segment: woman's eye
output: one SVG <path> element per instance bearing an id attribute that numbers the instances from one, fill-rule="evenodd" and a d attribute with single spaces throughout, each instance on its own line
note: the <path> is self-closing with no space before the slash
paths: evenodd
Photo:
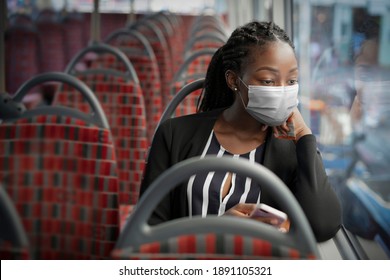
<path id="1" fill-rule="evenodd" d="M 298 80 L 289 80 L 288 83 L 288 85 L 293 85 L 298 84 Z"/>
<path id="2" fill-rule="evenodd" d="M 260 82 L 264 85 L 272 85 L 273 83 L 273 81 L 271 80 L 263 80 Z"/>

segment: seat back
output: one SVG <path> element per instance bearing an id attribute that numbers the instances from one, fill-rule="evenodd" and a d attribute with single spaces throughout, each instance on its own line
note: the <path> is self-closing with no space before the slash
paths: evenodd
<path id="1" fill-rule="evenodd" d="M 262 165 L 243 159 L 235 159 L 231 157 L 222 157 L 206 156 L 202 158 L 193 158 L 185 160 L 173 166 L 164 172 L 150 185 L 141 198 L 136 209 L 128 220 L 119 238 L 112 256 L 126 258 L 139 258 L 144 254 L 163 253 L 168 258 L 202 258 L 208 253 L 208 258 L 220 258 L 222 253 L 243 258 L 301 258 L 320 258 L 315 237 L 307 219 L 299 203 L 285 184 L 272 172 Z M 283 205 L 283 209 L 287 214 L 293 226 L 288 233 L 283 233 L 273 226 L 250 219 L 228 216 L 221 217 L 214 215 L 178 218 L 158 225 L 150 226 L 147 222 L 152 213 L 164 197 L 181 183 L 198 173 L 215 171 L 232 172 L 242 176 L 251 178 L 262 186 L 262 190 L 267 191 L 279 205 Z M 217 235 L 223 235 L 223 244 L 218 243 Z M 223 246 L 217 249 L 213 246 Z"/>
<path id="2" fill-rule="evenodd" d="M 172 68 L 172 73 L 176 72 L 180 66 L 183 58 L 182 54 L 184 45 L 184 41 L 180 32 L 180 28 L 167 18 L 174 15 L 167 15 L 163 13 L 156 13 L 149 16 L 148 20 L 155 24 L 162 32 L 167 42 L 170 55 L 171 62 Z"/>
<path id="3" fill-rule="evenodd" d="M 226 38 L 225 38 L 219 34 L 204 34 L 199 36 L 191 38 L 191 39 L 186 45 L 184 57 L 187 58 L 194 52 L 200 50 L 210 48 L 218 49 L 220 47 L 225 44 L 226 40 Z"/>
<path id="4" fill-rule="evenodd" d="M 160 119 L 160 124 L 162 119 L 164 119 L 168 116 L 166 112 L 172 110 L 172 104 L 174 104 L 174 111 L 170 113 L 169 117 L 176 116 L 181 116 L 186 115 L 193 114 L 197 112 L 198 104 L 200 100 L 202 94 L 203 86 L 203 82 L 201 86 L 191 87 L 186 87 L 189 85 L 195 83 L 199 80 L 204 80 L 204 75 L 200 74 L 191 77 L 187 77 L 172 84 L 171 93 L 172 98 L 168 104 Z M 182 92 L 185 87 L 186 94 Z M 191 88 L 190 92 L 187 91 Z"/>
<path id="5" fill-rule="evenodd" d="M 171 59 L 171 55 L 169 50 L 169 46 L 162 32 L 157 25 L 152 22 L 146 21 L 142 21 L 129 28 L 136 30 L 142 34 L 143 36 L 147 38 L 155 54 L 160 74 L 163 108 L 167 105 L 169 101 L 169 97 L 170 85 L 173 75 L 173 64 Z"/>
<path id="6" fill-rule="evenodd" d="M 118 185 L 117 166 L 111 133 L 101 107 L 91 91 L 85 84 L 73 77 L 62 73 L 50 73 L 37 76 L 24 84 L 12 100 L 18 103 L 35 85 L 49 81 L 62 82 L 75 87 L 82 94 L 92 109 L 93 114 L 85 114 L 77 110 L 63 107 L 45 106 L 26 111 L 17 116 L 3 116 L 0 126 L 0 180 L 19 213 L 30 243 L 32 259 L 107 259 L 118 237 L 119 231 Z"/>
<path id="7" fill-rule="evenodd" d="M 179 70 L 176 74 L 171 84 L 170 100 L 186 85 L 198 79 L 205 77 L 207 72 L 208 66 L 216 49 L 204 49 L 195 52 L 189 57 L 188 57 Z M 201 94 L 201 90 L 197 90 L 183 100 L 177 107 L 176 112 L 176 116 L 180 116 L 185 115 L 192 114 L 197 112 L 197 107 L 199 99 Z"/>
<path id="8" fill-rule="evenodd" d="M 139 84 L 139 80 L 136 72 L 133 66 L 124 53 L 117 48 L 103 43 L 95 43 L 78 52 L 72 59 L 68 64 L 65 69 L 65 73 L 71 74 L 72 75 L 78 72 L 77 65 L 83 61 L 88 56 L 92 57 L 92 61 L 96 60 L 99 55 L 106 54 L 110 54 L 114 56 L 119 62 L 123 64 L 123 73 L 118 73 L 113 70 L 113 74 L 122 76 L 126 78 L 126 80 L 130 80 L 135 82 L 135 83 Z"/>
<path id="9" fill-rule="evenodd" d="M 0 260 L 11 259 L 30 259 L 29 246 L 27 236 L 18 213 L 15 207 L 13 202 L 8 195 L 0 183 L 0 225 L 1 223 L 0 232 Z"/>
<path id="10" fill-rule="evenodd" d="M 159 119 L 162 113 L 163 107 L 161 87 L 161 80 L 157 62 L 153 49 L 147 39 L 140 33 L 134 30 L 121 29 L 114 32 L 106 39 L 106 42 L 119 48 L 128 58 L 134 67 L 140 81 L 145 103 L 148 141 L 150 142 Z M 123 71 L 123 64 L 114 63 L 118 60 L 114 60 L 110 54 L 99 58 L 100 62 L 104 67 L 111 66 L 118 70 Z"/>
<path id="11" fill-rule="evenodd" d="M 113 138 L 115 149 L 116 158 L 118 163 L 119 189 L 119 205 L 134 205 L 138 199 L 139 188 L 145 163 L 146 153 L 148 145 L 146 133 L 146 121 L 144 103 L 142 94 L 139 85 L 130 81 L 126 81 L 120 77 L 116 77 L 106 73 L 102 70 L 101 72 L 93 72 L 85 71 L 76 75 L 77 78 L 85 82 L 91 89 L 100 102 L 108 121 Z M 56 98 L 54 104 L 78 109 L 88 113 L 89 107 L 85 100 L 71 88 L 67 87 L 62 87 L 56 94 Z"/>
<path id="12" fill-rule="evenodd" d="M 246 236 L 239 234 L 226 234 L 208 233 L 206 234 L 191 234 L 168 238 L 167 240 L 156 242 L 147 243 L 135 248 L 127 249 L 115 249 L 112 254 L 112 259 L 154 260 L 169 259 L 174 260 L 178 259 L 197 260 L 205 260 L 240 259 L 244 260 L 247 259 L 315 259 L 314 254 L 305 254 L 298 250 L 285 246 L 275 246 L 270 242 L 260 238 Z"/>
<path id="13" fill-rule="evenodd" d="M 208 15 L 204 15 L 206 16 L 201 16 L 196 18 L 192 25 L 190 33 L 191 33 L 193 37 L 196 37 L 203 34 L 219 34 L 219 35 L 224 37 L 227 39 L 226 27 L 221 18 Z"/>
<path id="14" fill-rule="evenodd" d="M 108 45 L 102 44 L 97 44 L 82 50 L 71 62 L 67 67 L 67 71 L 74 74 L 79 79 L 85 82 L 92 90 L 99 101 L 107 117 L 113 136 L 118 164 L 118 168 L 120 184 L 119 189 L 119 203 L 121 207 L 135 204 L 138 199 L 139 189 L 145 162 L 148 144 L 147 135 L 147 125 L 144 99 L 137 75 L 132 65 L 123 52 L 118 49 Z M 109 55 L 108 57 L 114 59 L 113 64 L 115 65 L 119 60 L 124 66 L 124 71 L 120 72 L 115 69 L 90 69 L 77 73 L 73 67 L 83 56 L 90 52 L 96 52 L 98 57 Z M 78 109 L 84 110 L 88 107 L 80 95 L 76 95 L 65 88 L 61 88 L 56 95 L 55 104 L 59 104 Z"/>
<path id="15" fill-rule="evenodd" d="M 184 62 L 180 68 L 176 73 L 173 79 L 173 81 L 181 80 L 186 77 L 189 77 L 200 74 L 205 76 L 212 57 L 217 49 L 214 48 L 210 49 L 203 49 L 195 52 L 190 55 Z"/>

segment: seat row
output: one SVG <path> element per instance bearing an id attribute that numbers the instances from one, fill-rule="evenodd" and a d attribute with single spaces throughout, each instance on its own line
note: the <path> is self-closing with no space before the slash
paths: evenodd
<path id="1" fill-rule="evenodd" d="M 29 257 L 35 259 L 67 259 L 108 258 L 119 235 L 121 224 L 138 201 L 138 191 L 148 147 L 161 116 L 164 96 L 170 103 L 172 92 L 172 80 L 165 81 L 165 95 L 158 95 L 155 86 L 163 88 L 164 82 L 157 83 L 154 79 L 163 73 L 164 63 L 173 54 L 161 53 L 164 46 L 161 29 L 154 28 L 165 21 L 152 17 L 136 23 L 129 28 L 119 30 L 108 37 L 106 44 L 96 43 L 80 51 L 70 62 L 63 73 L 51 72 L 35 76 L 23 84 L 12 97 L 6 94 L 1 96 L 0 125 L 0 181 L 13 202 L 27 233 L 29 244 Z M 51 105 L 24 108 L 23 101 L 29 93 L 51 86 L 55 94 Z M 196 63 L 183 72 L 193 77 L 192 71 L 200 64 Z M 202 71 L 196 72 L 202 78 L 208 62 L 202 64 Z M 174 21 L 164 13 L 156 17 Z M 152 73 L 149 81 L 145 76 Z M 150 36 L 144 35 L 147 29 Z M 168 70 L 164 75 L 169 78 Z M 184 61 L 182 65 L 191 65 Z M 110 42 L 117 47 L 109 46 Z M 41 84 L 46 86 L 37 89 Z M 169 38 L 173 42 L 178 39 Z"/>
<path id="2" fill-rule="evenodd" d="M 47 259 L 99 259 L 110 258 L 153 259 L 198 258 L 202 259 L 281 258 L 314 258 L 319 256 L 313 235 L 301 209 L 297 207 L 298 203 L 284 185 L 270 183 L 281 180 L 267 179 L 271 174 L 263 168 L 235 159 L 192 159 L 173 167 L 156 180 L 139 203 L 133 217 L 121 230 L 118 202 L 118 181 L 112 136 L 99 103 L 92 92 L 80 80 L 62 73 L 40 75 L 24 85 L 13 99 L 3 95 L 0 100 L 1 118 L 0 134 L 2 153 L 13 157 L 0 157 L 2 165 L 0 173 L 6 192 L 0 186 L 0 215 L 3 226 L 0 232 L 0 259 L 20 258 Z M 149 228 L 145 223 L 156 204 L 179 181 L 198 171 L 215 170 L 215 168 L 239 172 L 263 183 L 265 188 L 289 202 L 287 210 L 297 229 L 286 235 L 255 221 L 215 218 L 184 220 L 160 227 Z M 44 81 L 59 81 L 73 87 L 81 93 L 87 101 L 93 114 L 86 114 L 72 108 L 49 106 L 25 110 L 20 101 L 30 88 Z"/>

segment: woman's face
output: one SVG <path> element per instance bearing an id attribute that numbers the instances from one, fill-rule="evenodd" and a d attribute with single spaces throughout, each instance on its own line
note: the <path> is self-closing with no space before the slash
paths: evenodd
<path id="1" fill-rule="evenodd" d="M 261 47 L 253 47 L 248 57 L 242 66 L 242 81 L 247 85 L 274 86 L 290 86 L 298 83 L 298 64 L 293 49 L 286 42 L 276 41 L 278 42 L 273 42 Z M 248 101 L 248 89 L 242 82 L 238 81 L 239 89 L 246 105 Z"/>

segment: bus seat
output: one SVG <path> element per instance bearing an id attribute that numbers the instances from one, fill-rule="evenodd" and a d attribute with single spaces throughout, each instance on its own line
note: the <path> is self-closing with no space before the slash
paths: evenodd
<path id="1" fill-rule="evenodd" d="M 13 98 L 14 102 L 20 102 L 29 91 L 38 84 L 50 81 L 65 83 L 75 87 L 82 94 L 92 109 L 93 114 L 86 114 L 71 108 L 51 106 L 43 106 L 28 110 L 16 117 L 3 118 L 0 127 L 0 180 L 19 213 L 30 243 L 31 259 L 106 259 L 113 248 L 119 233 L 118 185 L 117 166 L 112 138 L 108 123 L 96 98 L 86 85 L 72 76 L 62 73 L 45 73 L 32 78 L 21 87 Z"/>
<path id="2" fill-rule="evenodd" d="M 0 225 L 1 223 L 0 232 L 0 260 L 12 259 L 10 260 L 19 259 L 30 259 L 29 244 L 28 239 L 24 228 L 23 227 L 20 217 L 15 207 L 13 202 L 8 195 L 0 183 Z"/>
<path id="3" fill-rule="evenodd" d="M 195 37 L 191 38 L 191 39 L 186 45 L 186 47 L 184 53 L 184 59 L 187 59 L 193 52 L 204 49 L 217 49 L 226 43 L 226 38 L 224 38 L 218 34 L 206 34 Z"/>
<path id="4" fill-rule="evenodd" d="M 144 20 L 145 21 L 140 21 L 133 25 L 129 27 L 131 30 L 135 30 L 139 32 L 146 38 L 147 38 L 155 54 L 158 65 L 158 68 L 160 72 L 161 86 L 162 98 L 163 104 L 163 108 L 168 104 L 169 100 L 170 83 L 173 76 L 173 67 L 170 53 L 168 44 L 162 32 L 157 25 L 150 21 Z"/>
<path id="5" fill-rule="evenodd" d="M 162 13 L 154 13 L 147 19 L 156 25 L 162 32 L 165 38 L 168 45 L 168 48 L 171 60 L 172 69 L 172 73 L 176 72 L 182 63 L 182 59 L 183 45 L 184 41 L 181 35 L 180 28 L 172 23 L 168 18 L 169 16 Z"/>
<path id="6" fill-rule="evenodd" d="M 197 96 L 201 93 L 198 92 L 200 92 L 204 85 L 204 78 L 199 78 L 183 86 L 178 84 L 176 86 L 177 88 L 181 87 L 180 88 L 171 100 L 161 116 L 159 123 L 156 129 L 157 129 L 159 125 L 167 119 L 170 118 L 175 115 L 178 111 L 178 106 L 185 100 L 188 95 L 193 94 Z M 179 111 L 179 113 L 184 113 L 180 111 Z"/>
<path id="7" fill-rule="evenodd" d="M 138 81 L 138 77 L 134 69 L 124 54 L 117 49 L 107 45 L 99 45 L 101 44 L 85 48 L 68 66 L 66 70 L 72 73 L 79 79 L 85 82 L 92 90 L 99 101 L 107 117 L 112 133 L 115 145 L 115 151 L 118 163 L 119 181 L 119 206 L 128 209 L 127 205 L 134 205 L 138 200 L 138 196 L 141 179 L 144 168 L 146 155 L 148 144 L 146 115 L 143 95 Z M 72 67 L 82 55 L 94 50 L 98 51 L 100 56 L 104 53 L 115 54 L 127 65 L 125 73 L 110 69 L 90 69 L 80 72 L 74 72 Z M 70 91 L 66 88 L 62 88 L 57 93 L 54 103 L 59 104 L 78 109 L 83 111 L 88 108 L 80 95 Z M 122 213 L 126 212 L 121 210 Z"/>
<path id="8" fill-rule="evenodd" d="M 182 55 L 184 51 L 186 39 L 185 35 L 188 31 L 183 23 L 181 16 L 177 14 L 166 11 L 162 11 L 158 13 L 158 18 L 166 19 L 172 27 L 173 31 L 173 35 L 171 40 L 171 44 L 174 48 L 171 53 L 174 55 L 175 61 L 173 66 L 174 73 L 178 70 L 183 61 L 183 57 Z"/>
<path id="9" fill-rule="evenodd" d="M 78 63 L 81 63 L 87 57 L 91 57 L 91 64 L 95 60 L 101 55 L 106 54 L 110 54 L 116 57 L 119 62 L 123 64 L 123 73 L 116 73 L 115 75 L 123 76 L 128 80 L 134 81 L 135 83 L 139 84 L 139 80 L 136 72 L 133 66 L 124 53 L 117 48 L 103 43 L 94 43 L 78 52 L 67 65 L 64 72 L 66 73 L 73 74 L 81 71 L 77 69 Z M 91 67 L 90 65 L 82 69 L 85 70 Z M 104 68 L 111 71 L 116 69 L 112 69 Z"/>
<path id="10" fill-rule="evenodd" d="M 176 106 L 174 114 L 176 116 L 181 116 L 196 113 L 199 99 L 201 96 L 202 90 L 202 86 L 191 92 L 191 94 L 186 95 Z M 167 107 L 171 104 L 172 101 L 186 85 L 190 84 L 200 79 L 204 79 L 205 74 L 198 74 L 196 75 L 190 76 L 178 81 L 175 81 L 172 85 L 171 90 L 171 94 L 172 98 L 170 102 Z"/>
<path id="11" fill-rule="evenodd" d="M 197 17 L 195 21 L 192 24 L 191 30 L 190 32 L 194 38 L 195 37 L 205 34 L 218 34 L 227 39 L 228 35 L 227 36 L 225 25 L 220 17 L 213 16 L 209 15 L 205 15 L 203 16 Z"/>
<path id="12" fill-rule="evenodd" d="M 181 235 L 177 237 L 172 237 L 164 241 L 143 244 L 134 249 L 117 249 L 112 252 L 112 259 L 154 260 L 171 259 L 195 259 L 199 260 L 204 259 L 212 260 L 231 259 L 315 259 L 314 254 L 306 254 L 287 246 L 274 246 L 271 242 L 258 238 L 245 236 L 238 234 L 223 234 L 210 233 L 206 234 L 195 234 Z"/>
<path id="13" fill-rule="evenodd" d="M 229 258 L 292 259 L 301 258 L 308 259 L 321 258 L 314 234 L 302 209 L 295 197 L 287 187 L 275 174 L 265 167 L 259 164 L 254 164 L 244 159 L 235 159 L 231 157 L 221 157 L 207 156 L 203 158 L 194 157 L 176 164 L 161 174 L 149 187 L 138 202 L 137 207 L 127 221 L 119 236 L 118 241 L 112 254 L 112 258 L 129 259 L 149 258 L 186 259 L 208 258 L 212 259 Z M 210 215 L 206 216 L 183 217 L 152 226 L 147 223 L 149 218 L 162 199 L 179 184 L 199 172 L 209 172 L 212 171 L 234 172 L 242 176 L 251 178 L 261 185 L 263 190 L 269 192 L 272 197 L 282 205 L 293 226 L 288 233 L 282 233 L 273 226 L 250 219 L 227 216 Z"/>
<path id="14" fill-rule="evenodd" d="M 190 56 L 186 59 L 180 68 L 176 73 L 172 81 L 176 81 L 182 79 L 186 77 L 191 76 L 198 74 L 202 74 L 205 76 L 210 62 L 212 57 L 216 51 L 217 49 L 212 48 L 214 49 L 203 49 L 195 52 Z"/>
<path id="15" fill-rule="evenodd" d="M 205 49 L 194 52 L 190 57 L 188 57 L 179 70 L 175 75 L 171 84 L 170 95 L 170 101 L 180 89 L 187 84 L 196 80 L 196 79 L 203 78 L 206 76 L 208 66 L 214 53 L 217 49 Z M 191 114 L 196 113 L 198 100 L 202 90 L 198 90 L 183 100 L 177 107 L 176 116 Z"/>
<path id="16" fill-rule="evenodd" d="M 146 121 L 143 97 L 139 85 L 118 78 L 114 78 L 108 74 L 89 73 L 89 71 L 75 75 L 77 78 L 85 82 L 91 89 L 99 101 L 107 117 L 114 140 L 115 151 L 118 163 L 119 189 L 119 202 L 120 206 L 133 205 L 137 202 L 141 179 L 144 168 L 147 148 L 148 147 L 146 135 Z M 56 95 L 55 104 L 79 109 L 87 113 L 88 105 L 78 93 L 68 87 L 63 87 Z"/>
<path id="17" fill-rule="evenodd" d="M 146 38 L 138 32 L 134 30 L 121 29 L 112 33 L 106 40 L 107 43 L 119 48 L 128 58 L 134 67 L 137 73 L 143 93 L 145 103 L 148 141 L 150 143 L 155 129 L 157 125 L 163 109 L 161 87 L 161 79 L 156 58 L 153 50 Z M 115 69 L 123 71 L 120 67 L 124 65 L 112 62 L 111 63 Z M 108 62 L 101 62 L 104 69 Z M 106 56 L 98 59 L 111 59 Z"/>
<path id="18" fill-rule="evenodd" d="M 140 54 L 136 51 L 132 50 L 125 54 L 131 61 L 135 69 L 140 80 L 140 88 L 142 88 L 142 94 L 144 102 L 147 132 L 148 145 L 151 141 L 153 135 L 155 128 L 162 113 L 162 98 L 160 89 L 159 74 L 158 70 L 153 62 L 147 56 Z M 114 68 L 123 71 L 123 64 L 117 61 L 113 55 L 107 54 L 100 56 L 93 61 L 91 68 L 97 69 L 98 68 Z"/>

